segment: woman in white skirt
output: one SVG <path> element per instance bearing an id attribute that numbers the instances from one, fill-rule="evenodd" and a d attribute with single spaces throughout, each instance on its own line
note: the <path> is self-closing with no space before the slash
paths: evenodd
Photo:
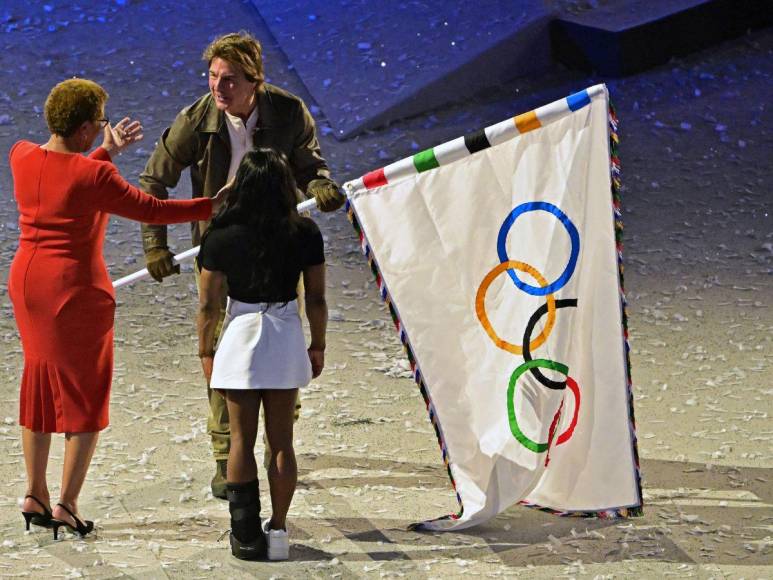
<path id="1" fill-rule="evenodd" d="M 198 259 L 201 272 L 198 324 L 199 352 L 206 381 L 226 398 L 231 427 L 231 445 L 227 465 L 228 497 L 231 516 L 231 551 L 237 558 L 281 560 L 289 558 L 289 540 L 286 529 L 286 516 L 296 487 L 297 469 L 293 446 L 293 419 L 297 391 L 323 370 L 327 316 L 323 238 L 315 223 L 296 212 L 296 185 L 284 155 L 268 148 L 247 152 L 238 169 L 228 199 L 204 235 Z M 261 527 L 258 479 L 254 451 L 261 403 L 264 407 L 266 437 L 273 452 L 268 469 L 272 515 Z M 311 341 L 307 350 L 299 313 L 296 290 L 301 274 L 305 288 L 305 308 L 310 328 Z M 223 294 L 228 293 L 227 311 L 216 355 L 214 339 Z"/>

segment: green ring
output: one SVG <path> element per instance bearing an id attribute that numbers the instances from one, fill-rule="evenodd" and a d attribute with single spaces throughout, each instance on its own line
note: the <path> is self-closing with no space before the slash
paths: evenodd
<path id="1" fill-rule="evenodd" d="M 518 378 L 526 371 L 536 367 L 554 370 L 568 376 L 568 367 L 561 363 L 546 359 L 534 359 L 525 362 L 515 369 L 511 376 L 509 383 L 507 397 L 509 422 L 511 431 L 514 437 L 526 448 L 536 453 L 540 453 L 547 450 L 550 442 L 542 443 L 538 443 L 528 438 L 521 430 L 517 422 L 514 405 L 514 394 Z"/>

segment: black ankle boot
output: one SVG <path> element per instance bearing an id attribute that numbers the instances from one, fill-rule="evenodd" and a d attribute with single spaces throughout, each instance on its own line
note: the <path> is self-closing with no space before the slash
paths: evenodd
<path id="1" fill-rule="evenodd" d="M 230 542 L 233 555 L 238 558 L 248 560 L 266 558 L 266 543 L 264 534 L 261 527 L 259 489 L 258 480 L 245 483 L 227 483 L 227 495 L 231 517 L 231 527 Z"/>

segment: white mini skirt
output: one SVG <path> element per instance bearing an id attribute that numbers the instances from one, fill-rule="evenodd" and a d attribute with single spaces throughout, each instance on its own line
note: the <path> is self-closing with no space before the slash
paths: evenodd
<path id="1" fill-rule="evenodd" d="M 210 386 L 215 389 L 292 389 L 307 385 L 312 377 L 312 372 L 296 300 L 286 303 L 245 303 L 229 298 L 223 328 L 215 355 Z"/>

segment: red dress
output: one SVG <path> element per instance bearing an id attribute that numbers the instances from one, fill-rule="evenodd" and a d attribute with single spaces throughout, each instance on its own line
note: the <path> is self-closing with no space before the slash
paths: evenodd
<path id="1" fill-rule="evenodd" d="M 110 213 L 148 223 L 173 223 L 210 219 L 212 202 L 207 198 L 188 200 L 162 201 L 146 194 L 123 179 L 111 162 L 108 152 L 99 147 L 89 156 L 51 152 L 27 141 L 20 141 L 10 151 L 10 162 L 14 183 L 14 193 L 20 215 L 20 236 L 18 248 L 10 268 L 9 291 L 24 351 L 24 363 L 20 399 L 20 425 L 37 432 L 90 432 L 102 430 L 108 425 L 108 412 L 113 363 L 114 293 L 102 253 L 106 227 Z"/>

